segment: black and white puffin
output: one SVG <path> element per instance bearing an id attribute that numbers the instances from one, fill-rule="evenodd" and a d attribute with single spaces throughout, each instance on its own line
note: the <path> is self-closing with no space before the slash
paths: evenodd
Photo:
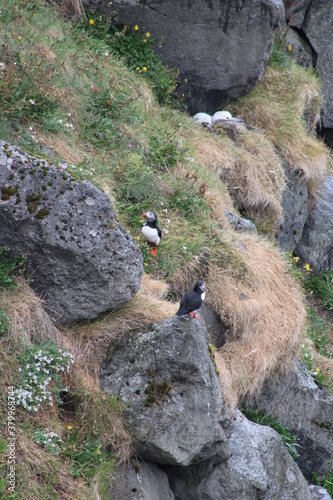
<path id="1" fill-rule="evenodd" d="M 193 290 L 185 293 L 180 302 L 180 306 L 178 312 L 177 310 L 176 316 L 182 316 L 188 314 L 200 321 L 200 318 L 196 315 L 194 311 L 198 310 L 201 306 L 205 298 L 205 284 L 202 280 L 198 280 L 195 285 Z"/>
<path id="2" fill-rule="evenodd" d="M 142 233 L 145 238 L 147 242 L 148 250 L 149 252 L 149 242 L 155 245 L 151 252 L 152 256 L 156 256 L 156 251 L 159 244 L 162 238 L 162 233 L 161 229 L 157 225 L 157 218 L 156 214 L 152 211 L 148 211 L 141 214 L 141 217 L 146 220 L 142 228 Z"/>

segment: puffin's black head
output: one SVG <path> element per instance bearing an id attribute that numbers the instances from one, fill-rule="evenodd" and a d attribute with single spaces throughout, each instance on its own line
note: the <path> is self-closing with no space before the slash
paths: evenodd
<path id="1" fill-rule="evenodd" d="M 152 222 L 157 220 L 157 216 L 156 215 L 153 211 L 148 211 L 141 214 L 141 217 L 144 218 L 149 221 Z"/>
<path id="2" fill-rule="evenodd" d="M 200 280 L 198 280 L 195 285 L 194 287 L 194 291 L 199 291 L 199 289 L 202 293 L 204 290 L 206 285 L 205 285 L 204 281 Z"/>

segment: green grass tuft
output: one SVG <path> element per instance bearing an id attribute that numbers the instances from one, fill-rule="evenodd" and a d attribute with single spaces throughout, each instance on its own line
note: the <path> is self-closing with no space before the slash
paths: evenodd
<path id="1" fill-rule="evenodd" d="M 293 459 L 296 459 L 299 455 L 296 448 L 301 446 L 297 444 L 297 435 L 292 435 L 290 429 L 282 424 L 277 418 L 271 415 L 266 413 L 265 410 L 253 409 L 247 407 L 243 409 L 244 415 L 251 421 L 256 423 L 262 425 L 268 426 L 275 430 L 281 437 L 284 444 L 287 448 Z"/>
<path id="2" fill-rule="evenodd" d="M 305 286 L 315 294 L 319 298 L 323 301 L 322 307 L 331 311 L 333 311 L 333 271 L 329 271 L 319 274 L 309 279 L 305 282 Z"/>
<path id="3" fill-rule="evenodd" d="M 15 277 L 23 274 L 24 270 L 25 257 L 15 256 L 11 251 L 10 247 L 0 247 L 0 287 L 9 288 L 15 288 Z"/>

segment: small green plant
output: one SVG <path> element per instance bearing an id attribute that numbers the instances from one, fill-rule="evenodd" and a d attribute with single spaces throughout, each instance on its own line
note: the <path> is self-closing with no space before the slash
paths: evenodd
<path id="1" fill-rule="evenodd" d="M 307 369 L 314 379 L 316 383 L 320 384 L 326 388 L 330 392 L 332 392 L 332 383 L 327 375 L 327 374 L 323 373 L 319 367 L 315 365 L 314 360 L 313 349 L 310 340 L 306 339 L 301 345 L 301 358 Z M 326 368 L 327 372 L 329 371 L 329 368 Z"/>
<path id="2" fill-rule="evenodd" d="M 312 477 L 312 483 L 316 485 L 324 487 L 332 498 L 333 498 L 333 475 L 328 473 L 325 474 L 323 478 L 319 478 L 319 475 L 315 472 Z"/>
<path id="3" fill-rule="evenodd" d="M 182 178 L 176 180 L 174 191 L 170 197 L 169 204 L 170 209 L 173 209 L 178 211 L 187 219 L 191 222 L 196 222 L 203 221 L 209 218 L 210 210 L 202 195 L 201 195 L 197 186 L 193 182 L 186 179 L 187 178 L 181 179 Z"/>
<path id="4" fill-rule="evenodd" d="M 317 352 L 323 356 L 330 358 L 333 358 L 333 343 L 331 339 L 330 341 L 329 335 L 332 331 L 332 324 L 323 318 L 321 318 L 311 307 L 308 312 L 308 324 L 307 335 L 312 341 Z"/>
<path id="5" fill-rule="evenodd" d="M 319 298 L 323 301 L 322 307 L 331 311 L 333 311 L 333 271 L 329 271 L 319 274 L 309 279 L 305 282 L 305 286 L 309 289 Z"/>
<path id="6" fill-rule="evenodd" d="M 23 274 L 24 270 L 25 257 L 21 257 L 14 255 L 11 251 L 10 247 L 6 246 L 0 248 L 0 287 L 9 288 L 16 288 L 14 277 Z"/>
<path id="7" fill-rule="evenodd" d="M 275 430 L 281 437 L 284 444 L 287 448 L 289 452 L 293 459 L 296 459 L 299 455 L 296 448 L 301 446 L 297 444 L 297 435 L 292 435 L 290 429 L 282 424 L 277 418 L 271 415 L 266 413 L 265 410 L 253 409 L 246 407 L 242 409 L 244 414 L 250 421 L 263 425 L 268 426 Z"/>
<path id="8" fill-rule="evenodd" d="M 149 152 L 146 156 L 147 161 L 155 170 L 164 172 L 167 168 L 171 168 L 175 166 L 177 162 L 183 160 L 187 151 L 184 147 L 180 147 L 177 140 L 175 139 L 174 135 L 177 130 L 167 135 L 163 130 L 160 131 L 155 131 L 150 140 L 150 147 Z"/>
<path id="9" fill-rule="evenodd" d="M 0 497 L 3 498 L 6 486 L 6 478 L 2 477 L 3 473 L 2 475 L 3 468 L 4 470 L 6 466 L 5 457 L 7 450 L 7 444 L 5 440 L 0 437 L 0 473 L 1 473 L 0 478 Z"/>
<path id="10" fill-rule="evenodd" d="M 0 52 L 0 59 L 2 67 L 6 70 L 1 72 L 0 85 L 0 104 L 1 114 L 4 118 L 9 117 L 13 121 L 25 122 L 29 120 L 42 122 L 41 121 L 49 122 L 44 118 L 49 117 L 55 113 L 58 107 L 58 102 L 50 82 L 54 69 L 48 61 L 42 51 L 36 50 L 29 50 L 29 41 L 24 39 L 21 35 L 8 33 L 6 38 L 6 43 L 3 43 Z"/>
<path id="11" fill-rule="evenodd" d="M 22 407 L 29 412 L 36 412 L 44 405 L 48 405 L 53 406 L 54 396 L 59 404 L 60 402 L 59 396 L 60 392 L 68 390 L 63 381 L 63 376 L 69 372 L 71 366 L 74 362 L 74 358 L 72 354 L 63 350 L 50 342 L 42 345 L 36 345 L 27 347 L 19 359 L 21 365 L 19 369 L 20 375 L 20 379 L 19 387 L 16 391 L 16 404 Z"/>
<path id="12" fill-rule="evenodd" d="M 87 439 L 78 429 L 74 429 L 70 424 L 66 430 L 66 434 L 63 441 L 63 456 L 69 460 L 71 469 L 72 476 L 77 478 L 81 476 L 86 478 L 88 480 L 92 478 L 101 464 L 110 459 L 101 445 L 99 437 Z"/>
<path id="13" fill-rule="evenodd" d="M 85 24 L 87 33 L 92 37 L 98 38 L 106 42 L 109 46 L 111 51 L 122 58 L 126 65 L 131 69 L 139 73 L 150 81 L 160 104 L 175 104 L 175 99 L 171 96 L 176 87 L 176 82 L 179 72 L 177 69 L 164 66 L 152 47 L 161 45 L 161 41 L 157 41 L 152 38 L 149 32 L 142 33 L 142 29 L 137 25 L 132 28 L 126 25 L 120 26 L 116 26 L 110 22 L 111 20 L 106 18 L 101 15 L 92 15 L 92 18 L 88 13 L 88 18 L 82 22 Z"/>
<path id="14" fill-rule="evenodd" d="M 9 320 L 7 316 L 1 308 L 0 309 L 0 337 L 6 333 L 7 333 L 9 326 Z"/>
<path id="15" fill-rule="evenodd" d="M 35 432 L 34 437 L 34 441 L 39 444 L 52 454 L 55 455 L 59 454 L 61 450 L 62 440 L 58 434 L 54 432 L 47 429 L 43 429 Z"/>

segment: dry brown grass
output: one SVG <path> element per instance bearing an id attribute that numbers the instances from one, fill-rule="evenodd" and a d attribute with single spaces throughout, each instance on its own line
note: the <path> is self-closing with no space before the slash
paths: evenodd
<path id="1" fill-rule="evenodd" d="M 281 202 L 282 194 L 285 184 L 284 173 L 281 160 L 275 152 L 272 143 L 265 138 L 263 134 L 256 132 L 248 132 L 240 137 L 241 147 L 233 148 L 233 163 L 228 165 L 222 164 L 215 167 L 221 178 L 229 186 L 229 190 L 233 195 L 237 206 L 245 208 L 248 216 L 271 216 L 275 218 L 279 217 L 282 213 Z"/>
<path id="2" fill-rule="evenodd" d="M 59 1 L 61 0 L 56 0 L 56 2 L 60 5 L 62 9 L 70 14 L 73 14 L 78 16 L 85 15 L 83 4 L 82 0 L 65 0 Z"/>
<path id="3" fill-rule="evenodd" d="M 140 289 L 136 296 L 123 307 L 107 315 L 102 319 L 96 322 L 77 326 L 68 331 L 64 338 L 65 343 L 68 342 L 72 347 L 72 351 L 76 357 L 76 370 L 80 373 L 78 378 L 85 379 L 85 385 L 92 389 L 99 386 L 98 377 L 102 361 L 106 358 L 106 355 L 111 342 L 122 335 L 131 331 L 144 330 L 152 323 L 158 322 L 174 315 L 178 308 L 177 305 L 162 299 L 163 294 L 167 292 L 168 286 L 165 282 L 152 280 L 144 275 Z"/>
<path id="4" fill-rule="evenodd" d="M 16 443 L 17 449 L 17 454 L 21 457 L 21 461 L 17 465 L 16 474 L 20 482 L 20 477 L 24 477 L 24 498 L 27 500 L 35 500 L 40 497 L 41 487 L 51 483 L 53 492 L 56 490 L 61 500 L 74 500 L 78 498 L 87 498 L 88 490 L 87 485 L 82 481 L 74 479 L 71 475 L 69 464 L 64 464 L 64 462 L 55 460 L 52 455 L 30 439 L 26 437 L 25 433 L 17 429 L 18 434 Z"/>
<path id="5" fill-rule="evenodd" d="M 203 278 L 207 284 L 206 301 L 229 327 L 227 343 L 215 353 L 217 365 L 220 373 L 222 391 L 232 409 L 245 394 L 257 395 L 265 379 L 278 371 L 288 370 L 294 361 L 298 351 L 305 320 L 305 311 L 301 290 L 288 270 L 289 264 L 276 248 L 268 242 L 250 235 L 236 234 L 231 231 L 226 231 L 220 249 L 212 250 L 212 255 L 204 262 L 194 260 L 178 271 L 172 280 L 173 289 L 179 294 L 192 287 L 197 278 Z M 243 245 L 244 251 L 238 247 L 239 242 Z"/>
<path id="6" fill-rule="evenodd" d="M 0 288 L 0 301 L 1 307 L 10 319 L 9 330 L 9 336 L 10 340 L 19 345 L 29 345 L 34 341 L 39 341 L 49 339 L 57 340 L 59 332 L 50 318 L 42 306 L 43 302 L 33 291 L 24 279 L 21 278 L 17 280 L 18 287 L 13 290 L 8 290 L 4 288 Z"/>
<path id="7" fill-rule="evenodd" d="M 229 106 L 230 111 L 234 114 L 242 117 L 246 123 L 263 129 L 267 138 L 275 145 L 278 151 L 294 171 L 298 171 L 305 181 L 316 179 L 322 176 L 326 169 L 328 162 L 328 149 L 323 142 L 314 137 L 313 133 L 319 118 L 320 108 L 322 99 L 319 80 L 310 71 L 306 71 L 296 64 L 283 68 L 275 69 L 271 67 L 267 68 L 263 81 L 259 83 L 253 92 Z M 309 131 L 305 126 L 304 117 L 306 117 Z"/>
<path id="8" fill-rule="evenodd" d="M 285 371 L 292 365 L 299 348 L 300 337 L 305 321 L 305 311 L 300 288 L 287 270 L 288 265 L 276 249 L 269 243 L 248 235 L 237 235 L 237 239 L 244 246 L 245 251 L 237 249 L 247 269 L 243 276 L 236 276 L 231 272 L 211 266 L 208 284 L 208 301 L 213 308 L 229 326 L 229 341 L 219 350 L 232 380 L 232 393 L 236 401 L 246 394 L 254 395 L 259 392 L 265 379 L 278 370 Z"/>
<path id="9" fill-rule="evenodd" d="M 260 221 L 269 218 L 279 218 L 282 212 L 281 203 L 282 192 L 285 185 L 285 181 L 281 158 L 277 154 L 272 143 L 260 132 L 249 131 L 239 136 L 238 145 L 227 137 L 215 135 L 204 131 L 202 127 L 196 124 L 190 128 L 191 133 L 187 132 L 186 136 L 195 150 L 195 157 L 202 168 L 215 174 L 215 187 L 219 184 L 224 187 L 224 192 L 220 189 L 219 194 L 225 206 L 230 202 L 230 194 L 238 209 L 245 209 L 246 213 Z M 234 207 L 226 209 L 234 211 Z"/>
<path id="10" fill-rule="evenodd" d="M 65 134 L 60 133 L 58 134 L 53 134 L 49 133 L 48 135 L 40 135 L 39 138 L 44 145 L 50 148 L 52 147 L 61 158 L 71 164 L 77 165 L 79 163 L 83 161 L 85 156 L 88 156 L 88 152 L 80 150 L 77 145 L 69 143 L 68 139 Z"/>

